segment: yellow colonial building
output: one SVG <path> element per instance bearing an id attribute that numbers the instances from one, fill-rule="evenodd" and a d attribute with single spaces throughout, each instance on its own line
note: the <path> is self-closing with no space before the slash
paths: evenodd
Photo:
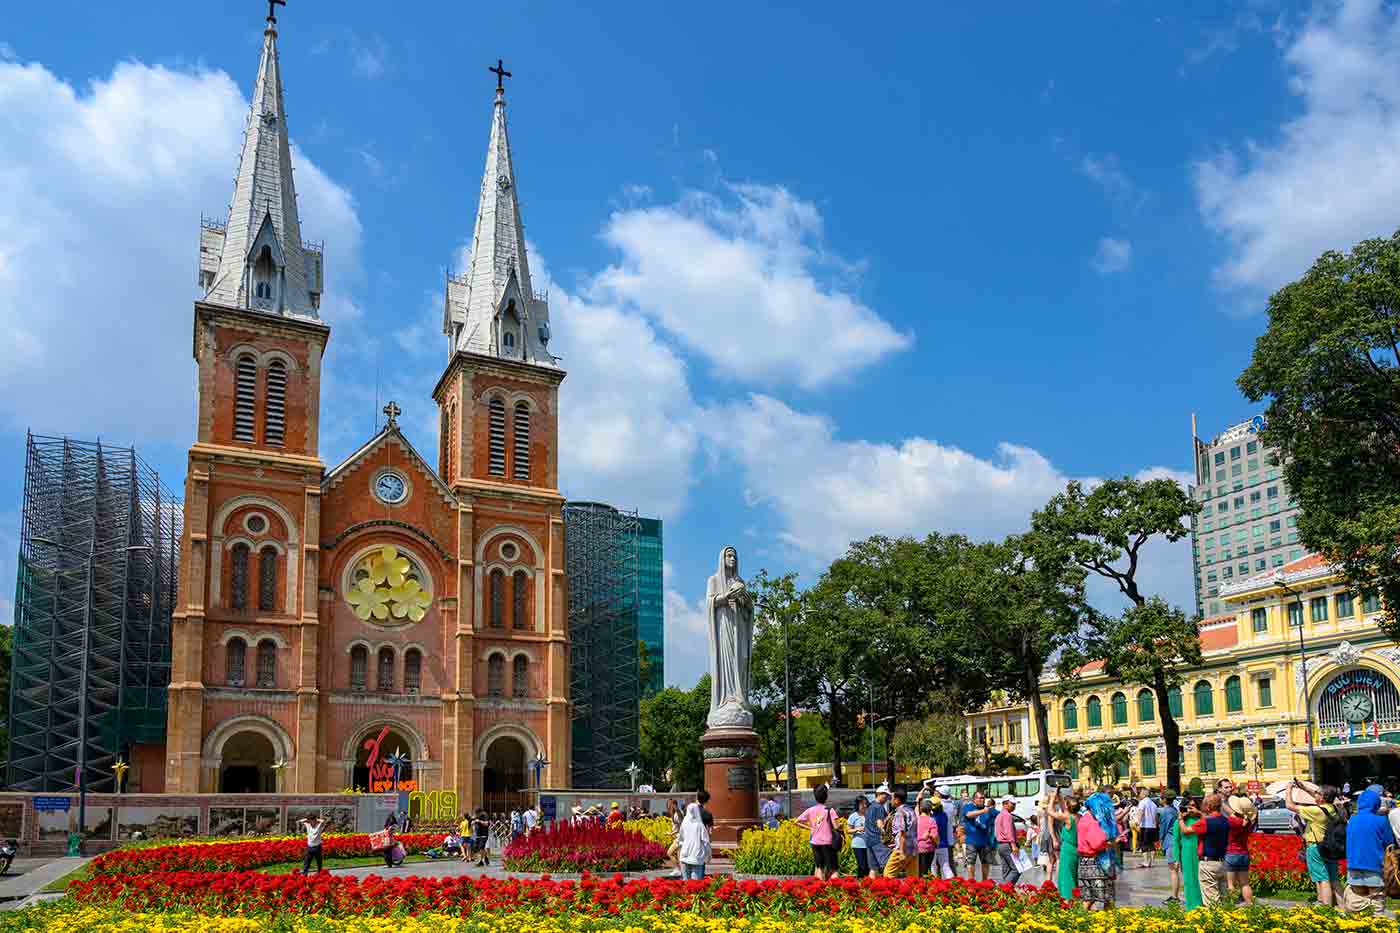
<path id="1" fill-rule="evenodd" d="M 1351 591 L 1326 561 L 1311 555 L 1286 565 L 1273 574 L 1241 580 L 1223 587 L 1220 594 L 1228 612 L 1202 621 L 1203 664 L 1186 675 L 1181 689 L 1172 691 L 1171 708 L 1181 727 L 1183 784 L 1198 776 L 1207 786 L 1220 778 L 1268 781 L 1295 776 L 1355 785 L 1400 774 L 1400 647 L 1378 628 L 1379 600 Z M 1166 762 L 1153 693 L 1139 686 L 1119 684 L 1102 675 L 1102 665 L 1091 665 L 1073 695 L 1059 698 L 1047 681 L 1050 740 L 1073 742 L 1083 756 L 1100 744 L 1119 741 L 1130 751 L 1131 765 L 1120 777 L 1151 785 L 1165 782 Z M 1039 739 L 1026 705 L 994 704 L 969 716 L 968 735 L 972 747 L 983 754 L 1010 751 L 1033 759 Z M 1309 722 L 1315 769 L 1309 765 Z"/>

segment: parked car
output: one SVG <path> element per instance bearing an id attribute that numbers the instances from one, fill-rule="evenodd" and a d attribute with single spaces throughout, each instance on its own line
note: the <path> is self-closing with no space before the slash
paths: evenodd
<path id="1" fill-rule="evenodd" d="M 1258 805 L 1259 815 L 1257 831 L 1267 833 L 1291 834 L 1295 832 L 1294 816 L 1286 807 L 1281 798 L 1266 798 Z"/>

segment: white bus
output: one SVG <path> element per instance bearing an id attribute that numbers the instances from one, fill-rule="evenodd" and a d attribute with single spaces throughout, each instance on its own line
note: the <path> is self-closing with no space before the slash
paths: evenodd
<path id="1" fill-rule="evenodd" d="M 960 800 L 965 793 L 969 798 L 979 791 L 999 803 L 1009 797 L 1015 800 L 1015 813 L 1026 820 L 1035 812 L 1038 801 L 1053 790 L 1062 795 L 1067 794 L 1072 780 L 1066 771 L 1037 770 L 1024 775 L 998 776 L 958 775 L 934 778 L 927 783 L 946 799 Z"/>

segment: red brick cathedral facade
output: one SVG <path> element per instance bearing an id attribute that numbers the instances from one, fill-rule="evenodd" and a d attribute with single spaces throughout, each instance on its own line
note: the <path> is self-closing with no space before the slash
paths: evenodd
<path id="1" fill-rule="evenodd" d="M 451 342 L 447 366 L 433 393 L 441 427 L 436 463 L 426 461 L 401 434 L 392 403 L 385 428 L 329 471 L 318 456 L 322 363 L 331 329 L 319 320 L 322 252 L 301 240 L 283 105 L 275 20 L 269 20 L 228 222 L 202 228 L 200 278 L 205 297 L 195 303 L 193 347 L 198 370 L 198 434 L 189 452 L 179 601 L 175 615 L 165 778 L 166 792 L 330 792 L 352 787 L 379 789 L 389 778 L 388 757 L 402 754 L 401 779 L 422 790 L 455 789 L 462 807 L 499 806 L 533 780 L 537 760 L 544 786 L 568 786 L 570 748 L 564 540 L 557 468 L 559 367 L 548 351 L 548 306 L 532 292 L 506 127 L 504 92 L 497 90 L 469 270 L 445 283 L 444 330 Z"/>

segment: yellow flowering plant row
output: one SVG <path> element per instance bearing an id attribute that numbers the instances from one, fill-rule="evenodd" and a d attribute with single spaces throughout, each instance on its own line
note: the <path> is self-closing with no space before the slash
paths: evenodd
<path id="1" fill-rule="evenodd" d="M 777 875 L 804 876 L 813 874 L 815 859 L 810 843 L 810 831 L 804 826 L 792 820 L 785 820 L 777 828 L 758 828 L 745 831 L 735 855 L 735 872 L 748 875 Z M 842 832 L 839 864 L 840 872 L 848 876 L 856 873 L 856 861 L 849 836 Z"/>
<path id="2" fill-rule="evenodd" d="M 1078 909 L 1039 912 L 981 912 L 968 908 L 944 907 L 883 917 L 718 917 L 687 913 L 609 917 L 494 914 L 462 917 L 437 914 L 413 916 L 332 918 L 287 916 L 256 918 L 175 913 L 135 913 L 116 908 L 83 907 L 64 901 L 0 915 L 0 933 L 297 933 L 1394 933 L 1396 921 L 1382 917 L 1343 916 L 1325 908 L 1270 909 L 1177 911 L 1129 908 L 1093 913 Z"/>

